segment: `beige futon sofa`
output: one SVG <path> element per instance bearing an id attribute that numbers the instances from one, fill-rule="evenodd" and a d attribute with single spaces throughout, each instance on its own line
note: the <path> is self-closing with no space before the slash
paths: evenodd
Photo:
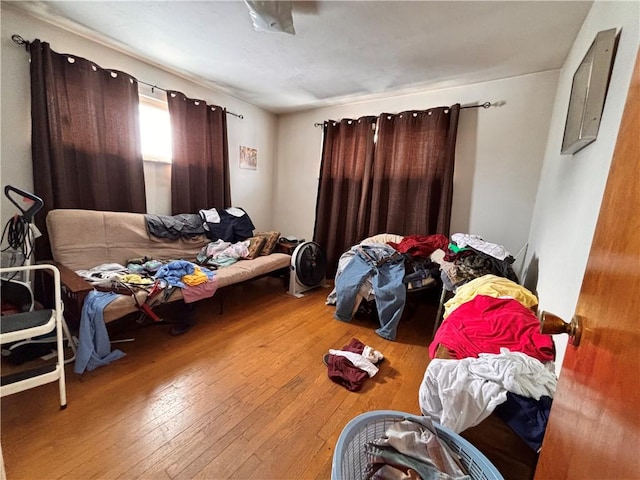
<path id="1" fill-rule="evenodd" d="M 61 271 L 67 299 L 66 311 L 78 319 L 84 297 L 94 288 L 74 272 L 78 270 L 86 270 L 105 263 L 127 264 L 127 260 L 145 256 L 164 261 L 178 259 L 194 261 L 201 248 L 210 242 L 203 234 L 192 239 L 168 240 L 148 235 L 144 214 L 70 209 L 51 210 L 46 219 L 53 259 Z M 288 271 L 292 256 L 282 253 L 272 253 L 249 260 L 241 260 L 232 265 L 218 269 L 215 273 L 219 288 L 256 278 L 279 270 Z M 136 302 L 131 295 L 120 295 L 104 309 L 104 322 L 113 321 L 137 310 Z M 167 301 L 171 302 L 182 299 L 181 289 L 175 288 Z M 140 290 L 137 294 L 139 303 L 144 303 L 147 293 Z"/>

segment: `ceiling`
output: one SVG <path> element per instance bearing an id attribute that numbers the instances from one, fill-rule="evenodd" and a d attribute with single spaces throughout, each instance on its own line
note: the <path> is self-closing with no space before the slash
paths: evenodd
<path id="1" fill-rule="evenodd" d="M 197 82 L 277 113 L 374 98 L 392 91 L 399 93 L 464 85 L 561 68 L 593 1 L 442 1 L 293 1 L 293 20 L 296 34 L 255 31 L 247 6 L 241 1 L 30 1 L 4 2 L 45 20 L 108 45 Z"/>

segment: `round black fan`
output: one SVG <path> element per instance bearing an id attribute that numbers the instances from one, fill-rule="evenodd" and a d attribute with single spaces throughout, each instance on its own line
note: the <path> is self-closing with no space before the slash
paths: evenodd
<path id="1" fill-rule="evenodd" d="M 324 284 L 327 268 L 327 262 L 326 257 L 319 244 L 312 242 L 304 242 L 297 246 L 292 255 L 290 285 L 289 293 L 296 296 L 301 296 L 300 293 Z"/>

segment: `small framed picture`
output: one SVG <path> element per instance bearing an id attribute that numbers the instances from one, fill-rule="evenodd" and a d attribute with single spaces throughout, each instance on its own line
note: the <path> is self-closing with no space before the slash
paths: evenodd
<path id="1" fill-rule="evenodd" d="M 257 149 L 249 147 L 244 146 L 240 146 L 239 168 L 244 169 L 257 170 Z"/>

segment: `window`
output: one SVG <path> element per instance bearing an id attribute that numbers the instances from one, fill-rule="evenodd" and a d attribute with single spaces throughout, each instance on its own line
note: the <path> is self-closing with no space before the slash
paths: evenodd
<path id="1" fill-rule="evenodd" d="M 144 161 L 171 163 L 172 148 L 171 139 L 171 131 L 168 107 L 166 100 L 161 100 L 141 94 L 140 97 L 139 110 L 142 152 Z"/>

